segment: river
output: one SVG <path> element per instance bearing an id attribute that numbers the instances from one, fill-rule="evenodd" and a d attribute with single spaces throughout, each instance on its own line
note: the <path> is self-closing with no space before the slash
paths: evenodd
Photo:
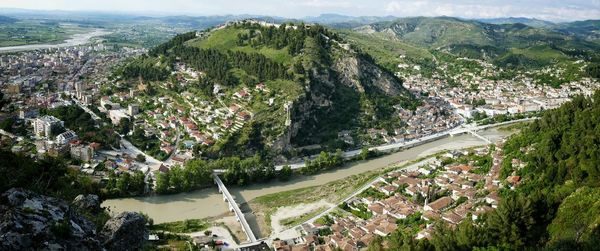
<path id="1" fill-rule="evenodd" d="M 299 176 L 287 182 L 276 181 L 242 187 L 229 187 L 231 194 L 236 197 L 236 201 L 241 204 L 263 195 L 324 184 L 333 181 L 357 174 L 386 167 L 393 164 L 409 161 L 441 151 L 484 145 L 483 141 L 470 135 L 462 135 L 444 138 L 402 151 L 387 155 L 371 160 L 352 163 L 336 169 L 310 176 Z M 112 199 L 104 202 L 103 206 L 107 207 L 114 213 L 125 211 L 145 212 L 157 223 L 212 217 L 218 216 L 228 212 L 228 207 L 215 187 L 182 194 L 154 196 L 134 198 Z M 492 128 L 478 133 L 494 141 L 510 134 L 506 131 L 502 131 Z"/>
<path id="2" fill-rule="evenodd" d="M 75 46 L 85 44 L 89 42 L 91 38 L 110 34 L 111 32 L 101 29 L 96 29 L 96 30 L 86 33 L 75 34 L 70 38 L 61 43 L 57 44 L 35 44 L 14 46 L 0 47 L 0 52 L 13 52 L 34 50 L 43 49 L 57 48 Z"/>

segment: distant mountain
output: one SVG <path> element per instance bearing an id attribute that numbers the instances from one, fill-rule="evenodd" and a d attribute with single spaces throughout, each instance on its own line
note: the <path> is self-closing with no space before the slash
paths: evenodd
<path id="1" fill-rule="evenodd" d="M 264 16 L 240 15 L 224 15 L 222 16 L 176 16 L 156 17 L 152 17 L 148 20 L 160 21 L 166 24 L 171 25 L 186 26 L 195 29 L 203 29 L 212 27 L 231 21 L 243 20 L 248 18 L 263 20 L 267 19 L 272 20 L 281 20 L 281 18 L 272 18 Z"/>
<path id="2" fill-rule="evenodd" d="M 493 24 L 450 17 L 417 17 L 415 18 L 403 18 L 392 21 L 380 22 L 355 28 L 354 31 L 365 34 L 376 34 L 430 49 L 448 52 L 461 57 L 466 57 L 491 61 L 501 66 L 542 66 L 570 59 L 589 59 L 593 57 L 597 57 L 600 50 L 600 44 L 557 31 L 552 28 L 536 28 L 521 23 L 501 24 Z M 576 25 L 572 24 L 565 24 L 563 29 L 567 31 L 587 32 L 593 34 L 596 23 L 591 21 Z"/>
<path id="3" fill-rule="evenodd" d="M 4 16 L 0 16 L 0 24 L 10 24 L 15 22 L 19 20 L 13 18 Z"/>
<path id="4" fill-rule="evenodd" d="M 352 28 L 368 24 L 385 21 L 390 21 L 398 18 L 397 17 L 391 16 L 359 16 L 359 17 L 334 14 L 322 14 L 318 16 L 314 17 L 306 17 L 301 19 L 305 21 L 313 23 L 327 24 L 326 25 L 338 28 Z"/>
<path id="5" fill-rule="evenodd" d="M 582 37 L 588 39 L 596 40 L 600 39 L 600 20 L 588 20 L 584 21 L 579 21 L 568 23 L 560 23 L 553 27 L 554 30 L 567 34 Z"/>
<path id="6" fill-rule="evenodd" d="M 538 28 L 546 27 L 550 27 L 554 25 L 555 25 L 555 23 L 548 21 L 536 19 L 521 17 L 510 17 L 506 18 L 502 18 L 482 19 L 477 19 L 477 21 L 485 23 L 494 24 L 515 24 L 519 23 Z"/>

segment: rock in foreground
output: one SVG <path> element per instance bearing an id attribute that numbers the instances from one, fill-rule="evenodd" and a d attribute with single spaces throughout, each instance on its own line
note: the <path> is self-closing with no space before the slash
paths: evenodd
<path id="1" fill-rule="evenodd" d="M 132 250 L 139 249 L 143 244 L 144 238 L 146 237 L 145 220 L 140 214 L 130 212 L 121 214 L 106 223 L 101 234 L 96 233 L 97 226 L 87 218 L 80 214 L 78 210 L 84 210 L 90 212 L 99 212 L 100 208 L 96 207 L 100 203 L 96 195 L 79 196 L 72 205 L 62 200 L 56 198 L 40 195 L 24 189 L 13 188 L 0 195 L 0 250 Z"/>
<path id="2" fill-rule="evenodd" d="M 103 240 L 103 244 L 107 250 L 137 250 L 141 248 L 145 240 L 147 234 L 145 228 L 146 221 L 144 217 L 138 213 L 128 212 L 123 212 L 106 222 L 100 234 Z"/>

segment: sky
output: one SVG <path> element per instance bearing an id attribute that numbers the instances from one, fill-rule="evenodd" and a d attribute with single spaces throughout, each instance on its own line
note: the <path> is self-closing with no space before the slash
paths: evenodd
<path id="1" fill-rule="evenodd" d="M 566 21 L 592 19 L 600 19 L 600 0 L 198 0 L 0 0 L 0 8 L 14 8 L 48 10 L 76 10 L 122 12 L 158 15 L 171 15 L 180 14 L 201 16 L 208 15 L 241 14 L 264 15 L 297 18 L 309 16 L 317 16 L 324 13 L 332 13 L 355 16 L 385 16 L 389 15 L 401 17 L 414 16 L 451 16 L 467 18 L 527 17 L 555 21 Z"/>

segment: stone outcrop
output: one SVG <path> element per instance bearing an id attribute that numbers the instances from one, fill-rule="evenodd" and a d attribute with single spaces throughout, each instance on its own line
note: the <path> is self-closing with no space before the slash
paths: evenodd
<path id="1" fill-rule="evenodd" d="M 106 222 L 100 234 L 103 241 L 103 246 L 108 250 L 120 250 L 124 251 L 129 250 L 137 250 L 141 248 L 147 235 L 145 228 L 146 221 L 144 217 L 138 213 L 128 212 L 123 212 Z"/>
<path id="2" fill-rule="evenodd" d="M 102 210 L 100 206 L 101 205 L 100 201 L 99 196 L 91 194 L 87 195 L 79 195 L 73 200 L 72 205 L 82 210 L 93 213 L 95 214 L 100 212 Z"/>
<path id="3" fill-rule="evenodd" d="M 99 197 L 95 195 L 80 195 L 71 203 L 55 198 L 41 195 L 23 189 L 13 188 L 0 195 L 0 250 L 133 250 L 137 250 L 142 246 L 146 236 L 145 221 L 144 217 L 137 213 L 123 213 L 108 221 L 100 233 L 96 232 L 97 226 L 91 221 L 79 212 L 101 213 Z"/>
<path id="4" fill-rule="evenodd" d="M 96 237 L 96 229 L 94 224 L 71 208 L 67 202 L 55 198 L 39 195 L 27 190 L 14 188 L 7 191 L 0 196 L 0 250 L 102 250 L 99 240 Z"/>

